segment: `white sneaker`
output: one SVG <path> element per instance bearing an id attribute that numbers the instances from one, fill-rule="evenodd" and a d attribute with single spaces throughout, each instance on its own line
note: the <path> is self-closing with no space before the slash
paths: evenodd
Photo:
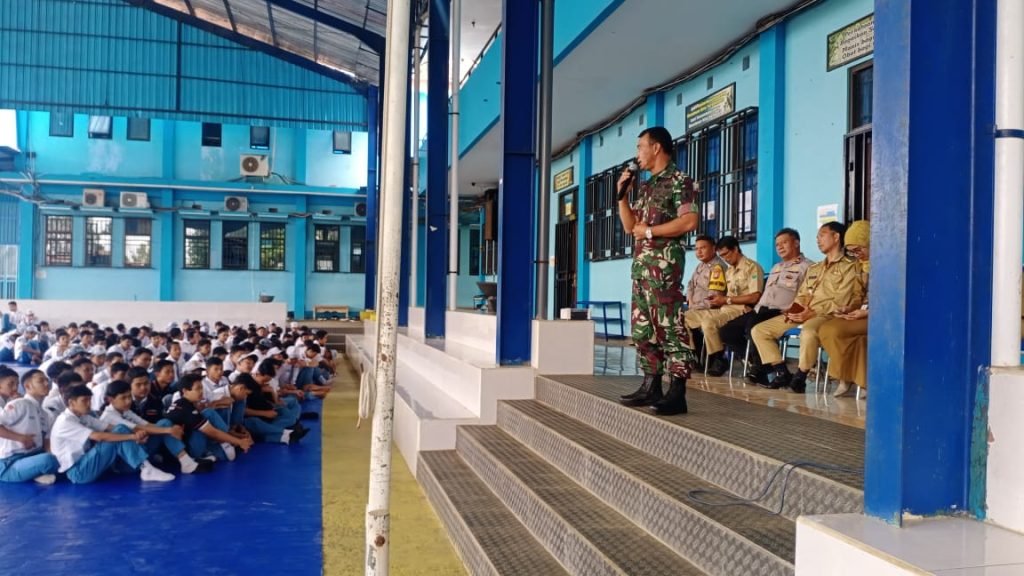
<path id="1" fill-rule="evenodd" d="M 225 442 L 220 444 L 227 457 L 228 461 L 234 461 L 236 457 L 236 453 L 233 445 L 229 443 Z"/>
<path id="2" fill-rule="evenodd" d="M 280 441 L 280 443 L 285 444 L 289 444 L 290 442 L 291 435 L 293 431 L 288 429 L 285 429 L 282 434 Z"/>
<path id="3" fill-rule="evenodd" d="M 50 485 L 54 484 L 56 480 L 56 476 L 53 474 L 44 474 L 34 478 L 34 480 L 37 484 L 44 485 Z"/>
<path id="4" fill-rule="evenodd" d="M 171 474 L 160 470 L 147 461 L 142 464 L 141 469 L 140 476 L 143 481 L 166 482 L 174 480 L 174 476 Z"/>
<path id="5" fill-rule="evenodd" d="M 178 458 L 180 463 L 182 472 L 185 474 L 191 474 L 198 468 L 198 464 L 188 453 L 184 453 Z"/>

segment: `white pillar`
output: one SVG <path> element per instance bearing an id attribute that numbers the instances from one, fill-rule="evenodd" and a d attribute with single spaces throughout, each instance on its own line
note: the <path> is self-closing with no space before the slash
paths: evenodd
<path id="1" fill-rule="evenodd" d="M 450 196 L 449 237 L 448 310 L 455 310 L 457 306 L 457 298 L 459 242 L 459 135 L 459 112 L 460 72 L 461 0 L 452 0 L 452 5 L 450 19 L 451 73 L 451 159 L 449 192 Z"/>
<path id="2" fill-rule="evenodd" d="M 411 147 L 413 155 L 411 183 L 412 187 L 411 222 L 412 228 L 410 250 L 410 287 L 409 304 L 412 308 L 418 305 L 418 248 L 419 212 L 418 208 L 419 202 L 420 116 L 420 69 L 422 52 L 421 48 L 419 15 L 417 15 L 417 23 L 415 29 L 414 64 L 412 76 L 412 88 L 411 92 L 413 100 L 411 108 L 413 142 Z"/>
<path id="3" fill-rule="evenodd" d="M 1020 334 L 1022 243 L 1024 228 L 1024 3 L 1019 0 L 999 0 L 997 7 L 996 94 L 995 186 L 993 240 L 993 264 L 991 353 L 993 366 L 1018 366 L 1020 362 Z"/>
<path id="4" fill-rule="evenodd" d="M 386 576 L 389 572 L 390 522 L 390 490 L 394 417 L 394 405 L 399 297 L 399 285 L 405 162 L 405 129 L 408 74 L 410 0 L 389 0 L 384 96 L 382 174 L 382 197 L 379 253 L 381 265 L 378 269 L 377 296 L 377 338 L 374 377 L 377 394 L 372 426 L 369 492 L 366 514 L 366 537 L 365 574 L 369 576 Z"/>

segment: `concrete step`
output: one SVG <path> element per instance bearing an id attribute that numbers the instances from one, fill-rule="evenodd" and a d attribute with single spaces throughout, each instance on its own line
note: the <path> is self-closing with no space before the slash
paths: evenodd
<path id="1" fill-rule="evenodd" d="M 757 495 L 785 463 L 801 463 L 787 474 L 782 474 L 762 505 L 774 511 L 781 507 L 783 516 L 792 520 L 801 515 L 861 512 L 863 505 L 863 467 L 864 431 L 844 425 L 693 389 L 688 392 L 690 414 L 668 417 L 655 417 L 649 410 L 622 407 L 617 396 L 636 390 L 640 377 L 607 377 L 541 376 L 536 379 L 536 399 L 547 406 L 647 455 L 655 457 L 704 481 L 724 488 L 729 492 L 746 497 Z M 825 469 L 803 465 L 808 462 L 844 470 Z M 782 477 L 787 475 L 786 488 L 781 490 Z"/>
<path id="2" fill-rule="evenodd" d="M 458 431 L 457 452 L 469 466 L 541 543 L 571 574 L 591 576 L 634 574 L 693 576 L 705 573 L 624 517 L 497 426 L 461 426 Z"/>
<path id="3" fill-rule="evenodd" d="M 498 426 L 602 501 L 706 572 L 718 576 L 745 574 L 788 576 L 793 574 L 795 522 L 756 506 L 715 506 L 699 503 L 688 498 L 688 492 L 696 490 L 723 491 L 715 486 L 535 401 L 504 401 L 499 405 Z M 706 496 L 702 500 L 721 503 L 722 499 Z"/>
<path id="4" fill-rule="evenodd" d="M 420 453 L 416 476 L 425 493 L 444 525 L 457 552 L 471 574 L 485 576 L 558 576 L 568 573 L 544 548 L 488 488 L 455 451 L 429 451 Z"/>

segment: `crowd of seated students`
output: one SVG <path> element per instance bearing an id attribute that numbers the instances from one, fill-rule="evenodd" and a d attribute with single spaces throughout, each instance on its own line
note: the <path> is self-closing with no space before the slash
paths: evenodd
<path id="1" fill-rule="evenodd" d="M 781 261 L 773 266 L 766 277 L 760 264 L 744 255 L 737 239 L 729 236 L 716 240 L 707 236 L 699 236 L 694 244 L 698 263 L 686 289 L 688 307 L 684 318 L 696 347 L 703 347 L 707 375 L 722 376 L 729 368 L 726 351 L 748 360 L 748 381 L 763 387 L 804 393 L 809 372 L 816 367 L 820 346 L 828 355 L 828 376 L 840 380 L 834 396 L 850 395 L 853 386 L 866 388 L 867 336 L 867 296 L 870 229 L 867 221 L 855 221 L 848 227 L 838 222 L 826 223 L 819 228 L 816 239 L 822 260 L 815 262 L 806 257 L 801 250 L 799 232 L 790 228 L 781 229 L 775 236 L 775 249 Z M 796 373 L 790 372 L 780 350 L 780 337 L 799 326 L 799 357 Z M 624 398 L 628 405 L 643 405 L 645 398 Z"/>
<path id="2" fill-rule="evenodd" d="M 328 333 L 297 326 L 230 327 L 217 321 L 212 327 L 197 321 L 170 324 L 166 332 L 156 332 L 150 327 L 100 326 L 93 322 L 71 323 L 51 333 L 31 312 L 20 314 L 14 301 L 2 321 L 8 332 L 0 334 L 0 341 L 12 344 L 0 349 L 0 462 L 0 482 L 54 483 L 60 475 L 75 484 L 96 481 L 106 473 L 138 471 L 143 481 L 173 481 L 175 472 L 186 474 L 209 472 L 216 463 L 234 461 L 239 452 L 248 452 L 254 442 L 295 445 L 309 432 L 300 421 L 319 417 L 307 402 L 327 396 L 335 369 L 333 353 L 326 347 Z"/>

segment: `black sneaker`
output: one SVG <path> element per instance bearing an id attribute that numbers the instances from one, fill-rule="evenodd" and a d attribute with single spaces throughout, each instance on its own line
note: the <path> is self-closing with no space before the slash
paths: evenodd
<path id="1" fill-rule="evenodd" d="M 298 443 L 303 437 L 309 433 L 308 429 L 303 428 L 301 429 L 293 430 L 289 438 L 289 445 L 293 445 Z"/>
<path id="2" fill-rule="evenodd" d="M 765 368 L 760 365 L 750 366 L 745 380 L 750 384 L 764 387 L 768 387 L 770 383 L 769 382 Z"/>
<path id="3" fill-rule="evenodd" d="M 796 393 L 804 393 L 806 390 L 806 381 L 808 376 L 808 372 L 798 370 L 795 375 L 793 375 L 789 384 L 789 388 Z"/>

